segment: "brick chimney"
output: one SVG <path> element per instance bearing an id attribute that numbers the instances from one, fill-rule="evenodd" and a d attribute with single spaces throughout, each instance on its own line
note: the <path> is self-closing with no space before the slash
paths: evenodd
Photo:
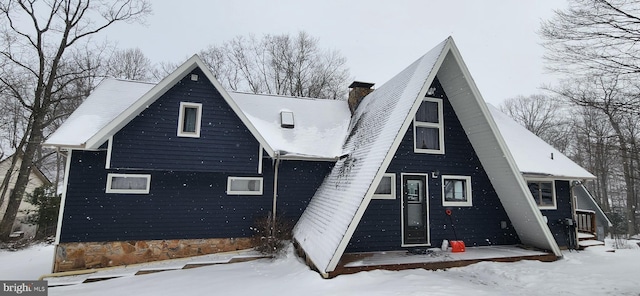
<path id="1" fill-rule="evenodd" d="M 348 103 L 352 116 L 354 113 L 358 106 L 364 97 L 373 91 L 372 87 L 374 86 L 374 83 L 370 83 L 357 81 L 353 81 L 349 86 L 350 89 L 348 99 Z"/>

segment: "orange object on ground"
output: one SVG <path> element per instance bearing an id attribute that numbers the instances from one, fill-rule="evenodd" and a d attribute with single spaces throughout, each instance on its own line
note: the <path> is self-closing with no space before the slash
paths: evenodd
<path id="1" fill-rule="evenodd" d="M 455 240 L 457 241 L 449 241 L 449 243 L 452 249 L 452 252 L 456 253 L 457 252 L 465 252 L 465 245 L 463 241 Z"/>

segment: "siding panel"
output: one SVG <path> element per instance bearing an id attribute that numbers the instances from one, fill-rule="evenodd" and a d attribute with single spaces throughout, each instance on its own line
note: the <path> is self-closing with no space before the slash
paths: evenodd
<path id="1" fill-rule="evenodd" d="M 116 134 L 114 138 L 111 168 L 127 168 L 183 171 L 251 173 L 257 171 L 259 145 L 257 141 L 215 88 L 205 77 L 200 69 L 194 69 L 193 73 L 201 78 L 197 81 L 190 80 L 191 74 L 187 75 Z M 202 121 L 200 138 L 177 137 L 177 131 L 180 102 L 202 103 Z"/>
<path id="2" fill-rule="evenodd" d="M 227 176 L 261 176 L 256 173 L 251 174 L 146 170 L 104 170 L 106 152 L 73 151 L 60 242 L 119 241 L 130 240 L 218 238 L 225 237 L 245 237 L 253 235 L 250 229 L 256 219 L 267 215 L 272 210 L 273 184 L 273 168 L 270 161 L 265 159 L 263 182 L 263 196 L 244 196 L 226 195 Z M 278 213 L 289 220 L 296 221 L 326 174 L 331 169 L 332 163 L 291 161 L 282 163 L 280 170 Z M 151 174 L 150 194 L 105 194 L 106 178 L 108 172 Z"/>

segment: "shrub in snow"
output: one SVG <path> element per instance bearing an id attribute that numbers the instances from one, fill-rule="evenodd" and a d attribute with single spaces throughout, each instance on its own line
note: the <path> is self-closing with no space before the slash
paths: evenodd
<path id="1" fill-rule="evenodd" d="M 251 239 L 255 249 L 261 253 L 266 255 L 275 256 L 279 255 L 286 247 L 292 236 L 293 222 L 277 215 L 275 221 L 270 212 L 267 216 L 258 218 L 251 229 L 255 232 Z"/>

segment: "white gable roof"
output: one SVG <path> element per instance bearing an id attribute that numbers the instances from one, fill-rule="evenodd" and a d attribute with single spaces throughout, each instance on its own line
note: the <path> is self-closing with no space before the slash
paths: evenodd
<path id="1" fill-rule="evenodd" d="M 442 85 L 486 171 L 520 238 L 523 243 L 550 250 L 560 257 L 561 252 L 535 204 L 531 195 L 508 150 L 453 41 L 450 37 L 437 46 L 389 81 L 364 98 L 353 116 L 344 148 L 344 153 L 349 155 L 338 161 L 314 196 L 294 229 L 294 237 L 320 272 L 325 274 L 334 270 L 369 203 L 377 184 L 386 170 L 401 140 L 429 87 L 437 74 Z"/>
<path id="2" fill-rule="evenodd" d="M 342 153 L 342 147 L 350 119 L 350 112 L 346 102 L 333 100 L 289 97 L 270 95 L 261 95 L 233 92 L 228 92 L 243 112 L 269 144 L 283 159 L 290 158 L 321 159 L 336 160 Z M 281 111 L 292 112 L 294 119 L 294 128 L 281 128 L 280 115 Z"/>
<path id="3" fill-rule="evenodd" d="M 488 107 L 503 137 L 521 172 L 526 175 L 530 175 L 553 176 L 557 178 L 578 179 L 595 179 L 595 176 L 590 173 L 556 149 L 500 111 L 488 103 Z"/>
<path id="4" fill-rule="evenodd" d="M 79 147 L 83 147 L 88 140 L 95 135 L 109 123 L 133 104 L 137 100 L 156 85 L 152 83 L 148 83 L 116 79 L 104 79 L 85 100 L 54 133 L 46 140 L 45 145 L 56 146 Z"/>
<path id="5" fill-rule="evenodd" d="M 138 94 L 129 87 L 130 93 L 125 91 L 114 98 L 107 95 L 99 95 L 95 96 L 97 102 L 89 102 L 86 107 L 77 109 L 69 118 L 76 118 L 70 123 L 70 127 L 54 133 L 43 145 L 73 148 L 96 149 L 150 105 L 154 102 L 179 81 L 195 69 L 199 68 L 218 91 L 236 114 L 269 155 L 274 157 L 274 151 L 239 108 L 206 65 L 198 56 L 194 55 L 156 85 L 152 85 L 147 91 L 138 88 Z M 87 122 L 99 118 L 91 115 L 101 112 L 93 108 L 98 108 L 105 104 L 109 104 L 108 99 L 118 100 L 118 109 L 102 115 L 100 124 L 85 130 L 82 124 L 91 124 Z M 83 137 L 76 139 L 69 134 L 75 129 L 83 130 Z M 119 90 L 104 86 L 105 92 Z"/>

